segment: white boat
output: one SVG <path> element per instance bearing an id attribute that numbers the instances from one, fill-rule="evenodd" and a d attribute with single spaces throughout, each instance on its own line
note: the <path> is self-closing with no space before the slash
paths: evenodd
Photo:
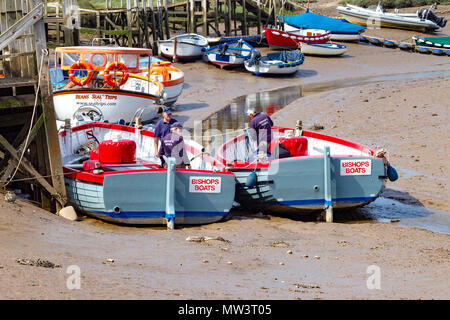
<path id="1" fill-rule="evenodd" d="M 177 100 L 181 93 L 183 89 L 184 77 L 184 72 L 178 68 L 177 68 L 169 62 L 155 62 L 151 64 L 150 73 L 150 78 L 155 81 L 161 82 L 167 95 L 167 97 L 164 102 L 164 105 L 168 106 L 172 106 Z"/>
<path id="2" fill-rule="evenodd" d="M 205 55 L 208 60 L 212 63 L 221 67 L 231 67 L 242 66 L 245 60 L 249 58 L 252 51 L 253 47 L 245 41 L 241 39 L 233 41 L 227 42 L 217 45 L 205 50 Z"/>
<path id="3" fill-rule="evenodd" d="M 380 2 L 375 10 L 371 10 L 348 4 L 344 7 L 339 5 L 336 10 L 348 20 L 353 23 L 370 27 L 382 27 L 406 29 L 422 31 L 432 31 L 445 26 L 446 20 L 436 17 L 432 11 L 428 9 L 421 9 L 415 14 L 400 14 L 397 10 L 393 13 L 387 13 L 382 7 Z"/>
<path id="4" fill-rule="evenodd" d="M 297 72 L 304 60 L 304 55 L 300 50 L 273 52 L 261 57 L 259 51 L 253 49 L 252 53 L 251 58 L 245 61 L 244 64 L 245 68 L 250 72 L 256 75 L 261 75 L 265 74 L 274 75 L 288 75 Z"/>
<path id="5" fill-rule="evenodd" d="M 359 37 L 360 37 L 359 33 L 349 34 L 343 34 L 331 33 L 329 40 L 340 41 L 359 41 Z M 285 23 L 284 25 L 284 29 L 286 32 L 296 34 L 300 32 L 300 29 Z"/>
<path id="6" fill-rule="evenodd" d="M 140 63 L 140 56 L 147 55 L 150 62 L 151 49 L 145 49 L 97 46 L 87 47 L 61 47 L 55 49 L 54 66 L 53 73 L 57 75 L 58 83 L 53 83 L 53 95 L 56 117 L 60 121 L 70 120 L 73 125 L 94 121 L 123 122 L 132 122 L 137 115 L 144 121 L 149 121 L 157 115 L 166 96 L 163 84 L 153 80 L 144 71 L 145 67 L 148 71 L 149 63 L 144 65 Z"/>
<path id="7" fill-rule="evenodd" d="M 200 35 L 192 33 L 184 34 L 173 37 L 167 40 L 159 40 L 159 50 L 161 55 L 167 58 L 173 59 L 175 53 L 175 59 L 182 60 L 191 60 L 199 58 L 203 55 L 202 49 L 206 49 L 208 45 L 208 40 L 204 37 Z"/>
<path id="8" fill-rule="evenodd" d="M 305 43 L 300 43 L 301 48 L 300 48 L 302 53 L 306 55 L 330 56 L 338 56 L 343 54 L 347 51 L 347 47 L 344 45 L 333 43 L 323 43 L 319 44 Z"/>

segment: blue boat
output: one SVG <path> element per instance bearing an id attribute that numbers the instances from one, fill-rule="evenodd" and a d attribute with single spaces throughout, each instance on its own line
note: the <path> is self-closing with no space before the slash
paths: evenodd
<path id="1" fill-rule="evenodd" d="M 368 204 L 379 196 L 387 179 L 395 181 L 398 177 L 394 168 L 389 165 L 383 149 L 378 150 L 353 142 L 330 136 L 304 130 L 278 127 L 272 127 L 273 139 L 270 145 L 270 157 L 257 152 L 256 142 L 251 140 L 248 134 L 244 133 L 224 143 L 218 150 L 216 154 L 217 159 L 227 164 L 236 177 L 236 201 L 248 209 L 272 213 L 292 213 L 297 214 L 319 212 L 330 207 L 337 209 L 348 209 Z"/>
<path id="2" fill-rule="evenodd" d="M 284 20 L 285 24 L 298 28 L 309 29 L 323 29 L 331 32 L 331 40 L 342 41 L 359 41 L 359 34 L 363 32 L 367 28 L 365 27 L 353 24 L 344 19 L 336 19 L 309 12 L 308 8 L 305 13 L 293 16 L 284 16 Z M 283 16 L 278 18 L 283 21 Z M 290 30 L 284 29 L 288 32 Z"/>
<path id="3" fill-rule="evenodd" d="M 212 63 L 221 67 L 233 67 L 242 66 L 245 60 L 249 58 L 251 53 L 255 49 L 245 41 L 241 39 L 238 40 L 230 41 L 206 49 L 204 54 L 207 59 Z"/>

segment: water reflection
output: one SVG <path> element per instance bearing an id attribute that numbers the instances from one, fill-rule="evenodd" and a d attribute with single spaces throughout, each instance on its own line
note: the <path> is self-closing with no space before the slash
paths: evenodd
<path id="1" fill-rule="evenodd" d="M 250 106 L 255 107 L 258 112 L 264 112 L 271 115 L 302 96 L 302 86 L 295 86 L 269 91 L 259 92 L 236 98 L 228 105 L 224 108 L 215 113 L 203 121 L 202 128 L 202 143 L 206 150 L 213 154 L 216 149 L 224 142 L 232 138 L 243 131 L 242 130 L 249 121 L 246 111 Z"/>

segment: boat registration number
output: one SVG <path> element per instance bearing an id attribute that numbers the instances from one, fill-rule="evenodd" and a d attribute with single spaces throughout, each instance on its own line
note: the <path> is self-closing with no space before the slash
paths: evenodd
<path id="1" fill-rule="evenodd" d="M 194 177 L 190 177 L 189 190 L 189 192 L 194 193 L 220 193 L 221 191 L 221 177 L 208 177 L 196 176 Z"/>
<path id="2" fill-rule="evenodd" d="M 340 163 L 340 174 L 341 176 L 352 175 L 371 175 L 371 159 L 357 159 L 353 160 L 341 160 Z"/>

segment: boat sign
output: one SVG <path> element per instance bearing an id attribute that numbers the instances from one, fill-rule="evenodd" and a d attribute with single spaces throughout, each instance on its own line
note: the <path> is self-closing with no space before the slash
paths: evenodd
<path id="1" fill-rule="evenodd" d="M 370 175 L 371 173 L 371 159 L 358 159 L 356 160 L 341 160 L 340 163 L 340 174 L 341 176 L 350 175 Z"/>
<path id="2" fill-rule="evenodd" d="M 189 192 L 194 193 L 220 193 L 221 191 L 221 177 L 203 177 L 199 176 L 197 177 L 190 177 L 189 190 Z"/>

